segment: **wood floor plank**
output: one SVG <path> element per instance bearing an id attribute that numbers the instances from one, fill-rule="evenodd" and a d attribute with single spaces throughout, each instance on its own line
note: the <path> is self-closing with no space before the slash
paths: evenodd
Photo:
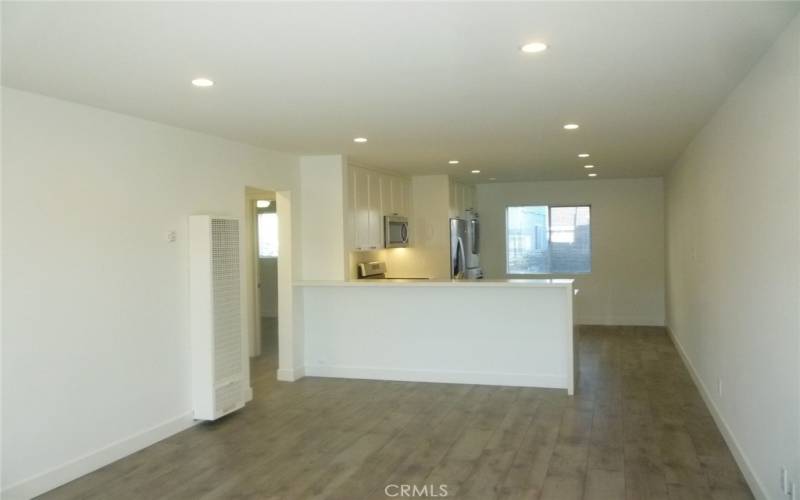
<path id="1" fill-rule="evenodd" d="M 578 348 L 577 395 L 569 397 L 561 390 L 486 386 L 311 378 L 292 383 L 277 382 L 277 339 L 265 339 L 266 354 L 250 363 L 255 398 L 242 410 L 217 422 L 198 425 L 41 496 L 45 499 L 271 500 L 371 500 L 385 498 L 386 485 L 448 486 L 448 497 L 469 500 L 551 500 L 580 499 L 672 500 L 685 499 L 748 500 L 754 497 L 667 334 L 658 327 L 581 327 Z"/>
<path id="2" fill-rule="evenodd" d="M 586 478 L 585 485 L 584 500 L 619 500 L 625 498 L 625 480 L 623 470 L 615 470 L 589 469 Z"/>

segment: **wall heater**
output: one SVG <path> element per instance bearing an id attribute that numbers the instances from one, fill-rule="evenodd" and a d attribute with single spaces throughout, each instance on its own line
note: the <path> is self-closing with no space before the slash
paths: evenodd
<path id="1" fill-rule="evenodd" d="M 240 221 L 235 218 L 197 215 L 189 217 L 190 279 L 190 315 L 192 370 L 192 393 L 194 418 L 201 420 L 214 420 L 245 406 L 246 391 L 249 387 L 245 338 L 243 331 L 243 313 L 241 292 Z"/>

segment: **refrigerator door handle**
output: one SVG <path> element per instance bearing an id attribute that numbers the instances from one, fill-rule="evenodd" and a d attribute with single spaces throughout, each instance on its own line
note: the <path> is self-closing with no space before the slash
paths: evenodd
<path id="1" fill-rule="evenodd" d="M 473 219 L 470 221 L 472 232 L 472 246 L 471 251 L 473 255 L 478 255 L 480 251 L 480 232 L 479 223 L 477 219 Z"/>
<path id="2" fill-rule="evenodd" d="M 454 272 L 453 273 L 455 279 L 463 279 L 465 276 L 465 265 L 466 267 L 465 254 L 463 240 L 459 237 L 457 244 L 457 253 Z"/>

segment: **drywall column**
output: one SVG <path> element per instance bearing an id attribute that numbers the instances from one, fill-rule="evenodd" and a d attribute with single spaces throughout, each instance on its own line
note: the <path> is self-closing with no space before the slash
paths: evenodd
<path id="1" fill-rule="evenodd" d="M 300 158 L 300 195 L 302 247 L 301 252 L 301 274 L 303 280 L 347 280 L 347 258 L 344 241 L 345 229 L 344 225 L 345 195 L 345 158 L 339 154 L 327 156 L 305 156 Z"/>
<path id="2" fill-rule="evenodd" d="M 280 256 L 277 263 L 278 285 L 278 316 L 280 320 L 278 324 L 279 348 L 279 367 L 277 375 L 279 380 L 288 381 L 293 381 L 303 376 L 297 372 L 296 367 L 302 366 L 304 341 L 302 327 L 296 328 L 294 319 L 297 306 L 294 299 L 293 280 L 293 254 L 291 233 L 296 222 L 292 220 L 293 215 L 292 206 L 292 194 L 288 191 L 278 191 L 276 195 L 276 208 L 279 222 L 278 237 L 280 248 Z"/>
<path id="3" fill-rule="evenodd" d="M 411 241 L 420 263 L 419 274 L 434 279 L 446 279 L 450 278 L 449 269 L 450 250 L 449 223 L 449 177 L 445 175 L 431 175 L 427 176 L 413 176 L 412 181 L 412 199 L 413 215 L 411 223 L 412 236 Z"/>

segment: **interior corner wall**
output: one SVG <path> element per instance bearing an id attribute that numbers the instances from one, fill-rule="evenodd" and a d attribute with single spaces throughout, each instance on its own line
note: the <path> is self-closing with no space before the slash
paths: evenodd
<path id="1" fill-rule="evenodd" d="M 2 439 L 4 499 L 28 498 L 88 472 L 191 425 L 190 342 L 188 327 L 188 215 L 203 213 L 244 217 L 246 186 L 272 190 L 295 190 L 299 157 L 276 153 L 202 134 L 3 87 L 2 132 L 3 272 Z M 175 243 L 167 241 L 167 231 L 177 231 Z"/>
<path id="2" fill-rule="evenodd" d="M 668 325 L 757 498 L 786 498 L 780 488 L 780 467 L 787 467 L 796 483 L 800 487 L 800 270 L 800 17 L 796 19 L 727 99 L 686 150 L 666 178 Z"/>
<path id="3" fill-rule="evenodd" d="M 481 222 L 482 240 L 481 261 L 486 278 L 572 277 L 579 292 L 575 299 L 576 321 L 581 324 L 626 325 L 665 325 L 664 224 L 663 181 L 659 178 L 635 179 L 566 181 L 478 184 L 476 192 Z M 506 271 L 506 210 L 509 206 L 532 205 L 571 205 L 576 204 L 591 204 L 592 271 L 588 274 L 569 276 L 542 276 L 508 275 Z"/>

